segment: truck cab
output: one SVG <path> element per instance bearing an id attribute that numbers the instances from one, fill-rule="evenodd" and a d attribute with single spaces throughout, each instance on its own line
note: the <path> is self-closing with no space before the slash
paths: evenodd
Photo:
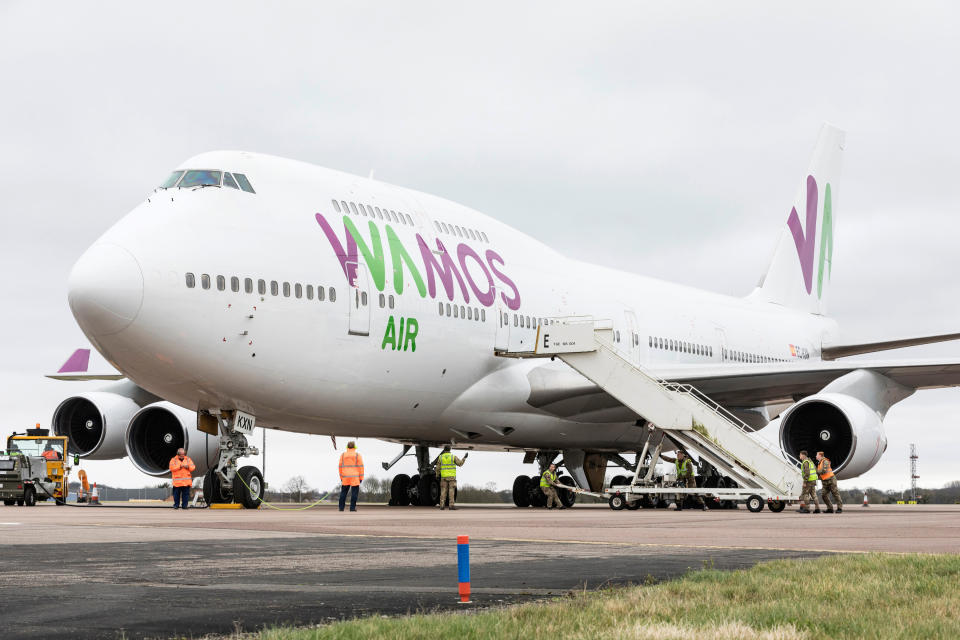
<path id="1" fill-rule="evenodd" d="M 28 429 L 25 434 L 14 434 L 8 437 L 5 450 L 0 453 L 0 499 L 6 505 L 34 506 L 37 501 L 53 499 L 57 505 L 66 503 L 68 489 L 67 478 L 69 468 L 66 463 L 67 437 L 61 436 L 50 436 L 47 429 Z"/>

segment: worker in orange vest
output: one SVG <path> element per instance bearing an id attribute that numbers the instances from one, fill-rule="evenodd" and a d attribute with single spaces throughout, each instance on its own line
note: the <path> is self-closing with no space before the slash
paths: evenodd
<path id="1" fill-rule="evenodd" d="M 47 443 L 44 450 L 41 455 L 44 458 L 49 461 L 58 461 L 62 459 L 60 453 L 49 443 Z"/>
<path id="2" fill-rule="evenodd" d="M 341 455 L 339 463 L 339 473 L 341 481 L 341 490 L 339 502 L 339 511 L 344 511 L 347 493 L 349 490 L 351 500 L 350 511 L 355 511 L 359 492 L 359 487 L 363 480 L 364 474 L 364 469 L 362 457 L 356 450 L 356 446 L 354 440 L 347 443 L 347 450 Z"/>
<path id="3" fill-rule="evenodd" d="M 190 458 L 186 456 L 184 448 L 179 448 L 175 457 L 170 460 L 169 467 L 171 473 L 173 489 L 174 509 L 180 508 L 187 509 L 190 492 L 190 488 L 192 484 L 192 473 L 196 468 L 195 464 Z"/>
<path id="4" fill-rule="evenodd" d="M 836 503 L 836 513 L 842 513 L 842 506 L 841 497 L 839 492 L 835 475 L 832 470 L 831 461 L 825 455 L 823 451 L 816 452 L 816 459 L 818 460 L 817 473 L 821 481 L 821 498 L 825 504 L 826 509 L 826 513 L 834 513 L 833 505 L 830 499 L 831 495 Z"/>

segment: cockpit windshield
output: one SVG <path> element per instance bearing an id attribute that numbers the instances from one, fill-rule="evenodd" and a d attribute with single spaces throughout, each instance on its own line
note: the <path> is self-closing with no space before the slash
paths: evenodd
<path id="1" fill-rule="evenodd" d="M 244 174 L 223 172 L 219 170 L 179 170 L 174 172 L 158 187 L 162 189 L 181 188 L 192 188 L 212 186 L 219 187 L 223 186 L 244 191 L 250 193 L 256 193 L 250 182 Z"/>

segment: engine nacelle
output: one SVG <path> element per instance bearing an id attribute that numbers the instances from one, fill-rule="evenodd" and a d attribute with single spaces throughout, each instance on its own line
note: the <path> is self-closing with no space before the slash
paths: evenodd
<path id="1" fill-rule="evenodd" d="M 126 451 L 134 465 L 142 472 L 156 477 L 169 476 L 169 462 L 182 446 L 196 465 L 195 478 L 216 465 L 219 455 L 219 436 L 212 436 L 198 430 L 196 413 L 163 400 L 144 407 L 134 415 L 126 431 L 125 443 Z"/>
<path id="2" fill-rule="evenodd" d="M 870 470 L 879 460 L 887 446 L 881 415 L 861 400 L 842 393 L 824 392 L 806 398 L 789 408 L 782 416 L 780 427 L 780 446 L 785 451 L 796 458 L 800 450 L 806 450 L 812 459 L 817 451 L 823 451 L 831 461 L 833 469 L 839 479 L 856 477 Z"/>
<path id="3" fill-rule="evenodd" d="M 56 409 L 51 424 L 56 435 L 69 437 L 69 452 L 91 460 L 117 459 L 125 456 L 124 438 L 128 424 L 141 407 L 131 398 L 117 393 L 106 391 L 95 391 L 82 393 L 64 400 Z"/>

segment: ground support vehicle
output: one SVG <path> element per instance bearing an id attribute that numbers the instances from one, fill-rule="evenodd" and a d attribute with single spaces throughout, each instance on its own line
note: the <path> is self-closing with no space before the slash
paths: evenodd
<path id="1" fill-rule="evenodd" d="M 26 434 L 13 434 L 8 438 L 5 451 L 0 454 L 0 499 L 5 505 L 34 506 L 37 502 L 52 499 L 57 504 L 64 504 L 67 500 L 69 467 L 65 459 L 68 438 L 61 436 L 49 436 L 49 431 L 44 429 L 28 429 Z"/>

